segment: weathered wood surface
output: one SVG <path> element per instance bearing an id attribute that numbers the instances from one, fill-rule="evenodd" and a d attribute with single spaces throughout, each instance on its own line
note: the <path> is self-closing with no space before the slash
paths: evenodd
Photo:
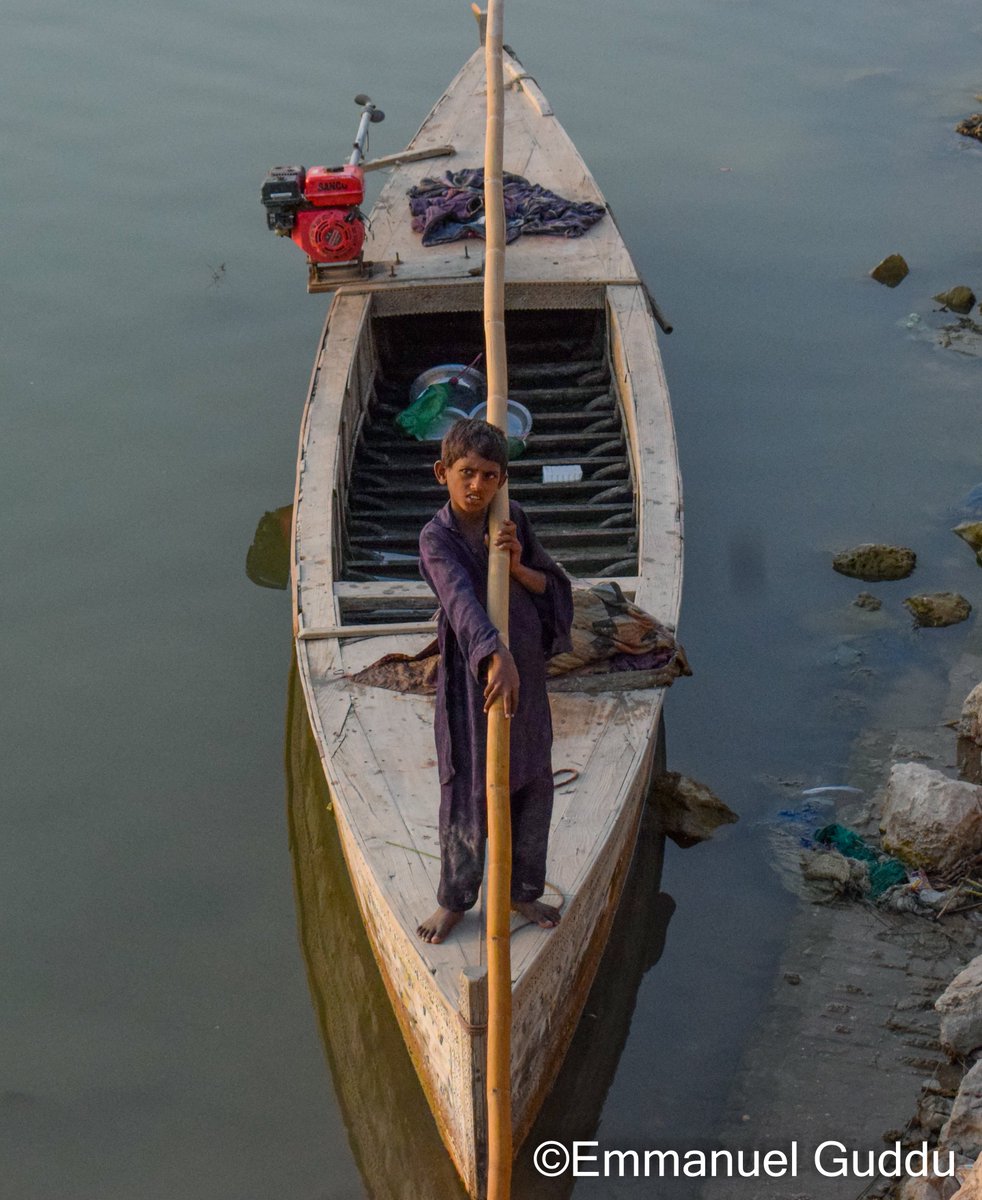
<path id="1" fill-rule="evenodd" d="M 381 580 L 361 582 L 338 580 L 333 585 L 334 596 L 341 600 L 360 600 L 381 602 L 403 599 L 428 600 L 435 605 L 435 598 L 428 584 L 423 581 L 399 581 Z M 638 580 L 633 576 L 583 578 L 576 580 L 576 585 L 590 587 L 599 584 L 616 583 L 627 598 L 632 599 L 636 593 Z"/>
<path id="2" fill-rule="evenodd" d="M 611 364 L 626 423 L 634 471 L 641 500 L 639 515 L 640 525 L 639 584 L 634 602 L 666 623 L 674 625 L 681 598 L 682 568 L 682 498 L 674 427 L 668 390 L 650 309 L 642 286 L 620 286 L 607 288 Z"/>
<path id="3" fill-rule="evenodd" d="M 430 160 L 443 157 L 447 157 L 455 153 L 455 147 L 448 145 L 414 150 L 408 150 L 374 159 L 362 164 L 363 171 L 367 172 L 399 166 L 408 162 Z"/>
<path id="4" fill-rule="evenodd" d="M 436 633 L 436 622 L 410 622 L 378 624 L 332 626 L 320 628 L 311 627 L 302 629 L 298 634 L 299 640 L 308 641 L 322 639 L 358 638 L 426 633 Z"/>
<path id="5" fill-rule="evenodd" d="M 474 241 L 424 248 L 410 225 L 406 191 L 426 177 L 482 165 L 485 125 L 484 51 L 478 49 L 461 70 L 406 149 L 414 151 L 452 144 L 456 153 L 435 163 L 423 161 L 403 163 L 393 172 L 374 207 L 364 256 L 384 268 L 364 283 L 351 286 L 371 290 L 397 283 L 467 281 L 483 259 L 483 245 Z M 525 177 L 569 199 L 605 204 L 598 185 L 534 80 L 516 59 L 504 52 L 505 143 L 504 170 Z M 610 212 L 581 238 L 521 237 L 508 247 L 506 275 L 508 282 L 637 282 L 637 273 Z"/>
<path id="6" fill-rule="evenodd" d="M 439 870 L 437 816 L 439 789 L 432 729 L 433 699 L 355 685 L 348 677 L 390 651 L 416 653 L 430 636 L 372 631 L 372 637 L 302 639 L 303 630 L 338 632 L 346 623 L 341 604 L 357 600 L 396 608 L 407 599 L 426 604 L 426 584 L 384 580 L 362 583 L 339 580 L 341 540 L 357 437 L 373 393 L 378 364 L 372 329 L 373 312 L 411 311 L 414 291 L 405 279 L 441 279 L 439 263 L 454 260 L 443 287 L 417 286 L 425 312 L 454 307 L 474 283 L 455 284 L 463 249 L 423 251 L 409 227 L 404 188 L 428 169 L 419 162 L 397 168 L 373 215 L 377 253 L 399 254 L 406 266 L 386 297 L 348 284 L 335 296 L 313 370 L 298 455 L 293 588 L 299 669 L 311 722 L 334 802 L 345 857 L 390 998 L 447 1146 L 471 1194 L 480 1194 L 482 1101 L 473 1024 L 461 1007 L 461 974 L 481 970 L 486 959 L 481 910 L 470 912 L 447 943 L 427 946 L 415 936 L 416 923 L 433 909 Z M 628 690 L 598 694 L 553 694 L 554 767 L 575 769 L 578 778 L 558 789 L 551 833 L 547 894 L 564 902 L 564 921 L 553 933 L 515 924 L 511 946 L 515 1038 L 512 1054 L 515 1145 L 527 1131 L 572 1035 L 614 911 L 631 850 L 652 756 L 663 695 L 660 690 Z M 617 281 L 590 294 L 606 308 L 607 341 L 639 504 L 638 574 L 619 580 L 640 605 L 668 624 L 676 623 L 681 581 L 681 505 L 671 412 L 650 311 L 613 221 L 607 217 L 582 239 L 525 238 L 508 251 L 508 281 Z M 512 60 L 506 106 L 506 167 L 574 198 L 601 200 L 597 187 L 537 89 Z M 480 51 L 465 67 L 412 144 L 415 148 L 452 142 L 462 154 L 471 125 L 483 135 Z M 529 290 L 520 282 L 506 292 L 506 304 L 521 306 Z"/>

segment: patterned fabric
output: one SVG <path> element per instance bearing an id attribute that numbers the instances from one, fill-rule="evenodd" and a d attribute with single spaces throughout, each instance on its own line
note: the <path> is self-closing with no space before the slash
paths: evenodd
<path id="1" fill-rule="evenodd" d="M 413 229 L 421 233 L 423 246 L 442 244 L 464 238 L 485 238 L 484 168 L 445 173 L 442 179 L 426 178 L 408 192 Z M 502 172 L 506 228 L 505 239 L 509 244 L 522 234 L 541 234 L 578 238 L 605 215 L 606 208 L 588 201 L 570 201 L 522 177 Z"/>
<path id="2" fill-rule="evenodd" d="M 664 666 L 679 654 L 680 649 L 671 631 L 624 597 L 619 585 L 612 581 L 586 589 L 575 589 L 574 594 L 574 613 L 571 631 L 572 651 L 552 657 L 548 666 L 549 676 L 557 676 L 599 664 L 607 671 L 636 670 L 653 670 Z"/>
<path id="3" fill-rule="evenodd" d="M 656 678 L 646 680 L 646 686 L 669 686 L 675 678 L 692 674 L 683 647 L 676 641 L 672 631 L 626 599 L 617 583 L 609 582 L 590 588 L 573 586 L 573 615 L 571 632 L 572 650 L 553 657 L 547 664 L 548 680 L 624 671 L 656 672 Z M 352 677 L 355 682 L 402 692 L 429 694 L 435 693 L 439 658 L 439 644 L 432 642 L 415 656 L 395 653 L 384 656 Z"/>

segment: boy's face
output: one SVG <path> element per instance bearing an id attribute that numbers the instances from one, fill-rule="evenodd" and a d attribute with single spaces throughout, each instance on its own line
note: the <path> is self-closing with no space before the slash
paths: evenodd
<path id="1" fill-rule="evenodd" d="M 448 468 L 441 460 L 434 463 L 434 472 L 439 482 L 447 486 L 452 509 L 456 515 L 469 519 L 482 518 L 493 498 L 505 481 L 505 476 L 499 464 L 471 452 L 457 459 Z"/>

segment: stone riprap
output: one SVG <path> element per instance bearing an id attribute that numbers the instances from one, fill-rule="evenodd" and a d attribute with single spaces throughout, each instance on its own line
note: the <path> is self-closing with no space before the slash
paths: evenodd
<path id="1" fill-rule="evenodd" d="M 661 829 L 678 844 L 686 847 L 709 838 L 720 825 L 737 822 L 738 816 L 706 786 L 675 772 L 665 772 L 653 782 L 651 799 L 656 808 Z"/>
<path id="2" fill-rule="evenodd" d="M 840 574 L 870 582 L 902 579 L 910 575 L 916 564 L 916 556 L 913 550 L 903 547 L 877 543 L 865 543 L 839 553 L 833 559 L 833 569 Z"/>
<path id="3" fill-rule="evenodd" d="M 951 530 L 969 545 L 976 553 L 976 560 L 982 567 L 982 521 L 964 521 Z"/>
<path id="4" fill-rule="evenodd" d="M 949 310 L 964 315 L 969 313 L 976 301 L 976 297 L 973 291 L 968 286 L 958 285 L 942 293 L 936 294 L 933 298 Z"/>
<path id="5" fill-rule="evenodd" d="M 971 605 L 966 598 L 957 593 L 943 592 L 916 595 L 905 598 L 904 604 L 912 614 L 917 625 L 928 628 L 946 627 L 966 620 L 972 612 Z"/>
<path id="6" fill-rule="evenodd" d="M 880 820 L 883 847 L 909 865 L 942 874 L 956 869 L 968 858 L 982 851 L 982 787 L 949 778 L 942 773 L 917 763 L 903 763 L 892 766 Z"/>
<path id="7" fill-rule="evenodd" d="M 962 1059 L 982 1048 L 982 955 L 978 955 L 954 978 L 946 990 L 935 1002 L 935 1007 L 940 1017 L 940 1042 L 951 1058 Z"/>
<path id="8" fill-rule="evenodd" d="M 963 1079 L 953 1106 L 951 1117 L 942 1130 L 939 1141 L 939 1148 L 943 1151 L 950 1151 L 976 1158 L 982 1153 L 982 1061 L 978 1061 L 968 1072 Z"/>
<path id="9" fill-rule="evenodd" d="M 909 273 L 909 267 L 903 256 L 898 253 L 888 255 L 870 271 L 870 276 L 879 283 L 890 288 L 894 288 L 900 284 Z"/>
<path id="10" fill-rule="evenodd" d="M 982 682 L 973 688 L 964 701 L 956 730 L 959 736 L 969 738 L 977 744 L 982 746 Z"/>
<path id="11" fill-rule="evenodd" d="M 982 1156 L 980 1156 L 960 1188 L 951 1199 L 953 1200 L 982 1200 Z"/>

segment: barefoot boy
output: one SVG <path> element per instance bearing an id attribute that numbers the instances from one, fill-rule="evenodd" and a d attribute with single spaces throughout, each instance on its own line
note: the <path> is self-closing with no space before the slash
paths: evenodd
<path id="1" fill-rule="evenodd" d="M 545 929 L 559 923 L 559 910 L 542 902 L 553 793 L 551 757 L 552 731 L 545 672 L 547 658 L 569 649 L 572 601 L 570 580 L 539 545 L 521 508 L 513 502 L 495 543 L 510 553 L 509 648 L 504 646 L 486 612 L 488 568 L 487 528 L 489 506 L 507 474 L 507 443 L 500 431 L 482 420 L 457 421 L 442 441 L 441 460 L 434 465 L 435 477 L 448 488 L 449 502 L 421 531 L 419 568 L 439 599 L 438 634 L 441 655 L 436 699 L 435 732 L 441 791 L 439 823 L 441 852 L 440 907 L 417 928 L 423 941 L 440 943 L 476 902 L 483 876 L 486 833 L 486 715 L 499 695 L 512 728 L 510 770 L 513 857 L 511 892 L 513 909 Z"/>

